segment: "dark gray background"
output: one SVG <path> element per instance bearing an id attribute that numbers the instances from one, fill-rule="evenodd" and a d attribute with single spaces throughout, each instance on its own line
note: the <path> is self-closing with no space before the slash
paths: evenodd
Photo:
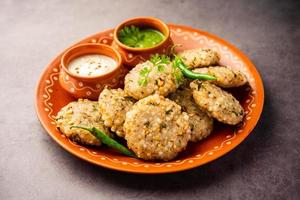
<path id="1" fill-rule="evenodd" d="M 299 1 L 190 1 L 101 1 L 97 0 L 75 1 L 70 0 L 56 1 L 20 1 L 0 0 L 0 100 L 0 128 L 1 132 L 0 147 L 0 199 L 135 199 L 273 199 L 299 199 L 300 180 L 299 99 L 300 28 L 300 8 Z M 126 18 L 143 15 L 151 15 L 172 23 L 189 25 L 216 34 L 240 48 L 253 62 L 261 73 L 265 88 L 265 104 L 262 117 L 252 134 L 237 148 L 225 156 L 207 165 L 188 171 L 175 174 L 159 175 L 134 175 L 109 170 L 92 165 L 77 158 L 62 149 L 48 136 L 39 123 L 34 110 L 34 88 L 43 69 L 57 54 L 67 47 L 89 35 L 114 26 Z"/>

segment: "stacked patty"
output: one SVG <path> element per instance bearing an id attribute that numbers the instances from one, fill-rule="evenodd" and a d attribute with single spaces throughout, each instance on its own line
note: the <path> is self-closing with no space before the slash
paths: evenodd
<path id="1" fill-rule="evenodd" d="M 105 125 L 111 128 L 111 130 L 121 137 L 124 137 L 125 135 L 123 128 L 123 126 L 125 119 L 126 113 L 128 112 L 135 102 L 135 100 L 127 95 L 122 89 L 109 89 L 105 88 L 101 93 L 99 97 L 98 104 L 99 102 L 99 109 L 102 115 L 102 119 L 103 119 Z"/>
<path id="2" fill-rule="evenodd" d="M 194 69 L 193 72 L 200 73 L 206 73 L 215 77 L 217 79 L 215 80 L 210 82 L 218 86 L 225 88 L 239 87 L 247 83 L 247 79 L 246 79 L 245 75 L 238 71 L 234 71 L 228 68 L 229 67 L 219 66 L 213 66 L 215 67 L 210 67 L 198 68 Z"/>
<path id="3" fill-rule="evenodd" d="M 99 110 L 98 104 L 96 101 L 92 101 L 85 99 L 79 99 L 78 101 L 70 103 L 62 108 L 58 113 L 56 117 L 56 124 L 58 129 L 69 138 L 73 140 L 82 144 L 88 145 L 101 146 L 101 141 L 94 136 L 88 131 L 77 128 L 72 128 L 72 126 L 95 127 L 101 130 L 107 134 L 107 135 L 112 136 L 112 135 L 108 128 L 104 125 L 104 121 L 102 119 L 101 113 Z"/>
<path id="4" fill-rule="evenodd" d="M 193 96 L 195 101 L 199 107 L 203 110 L 210 116 L 214 118 L 223 123 L 233 125 L 237 124 L 242 121 L 244 115 L 244 111 L 242 107 L 239 103 L 231 94 L 212 84 L 206 81 L 203 82 L 199 81 L 193 81 L 190 85 L 193 91 Z"/>
<path id="5" fill-rule="evenodd" d="M 192 69 L 194 68 L 210 66 L 215 65 L 219 62 L 220 58 L 219 54 L 217 52 L 207 48 L 194 48 L 196 49 L 191 49 L 183 51 L 177 54 L 182 58 L 182 59 L 184 63 L 187 67 Z"/>
<path id="6" fill-rule="evenodd" d="M 147 160 L 170 160 L 176 157 L 178 153 L 185 149 L 190 138 L 189 118 L 187 113 L 181 111 L 181 107 L 171 100 L 155 94 L 147 97 L 137 102 L 127 114 L 124 126 L 124 129 L 126 133 L 125 137 L 128 147 L 134 151 L 138 157 Z"/>
<path id="7" fill-rule="evenodd" d="M 170 93 L 175 91 L 177 89 L 176 78 L 176 73 L 180 73 L 179 69 L 175 69 L 169 64 L 162 64 L 156 67 L 151 61 L 146 61 L 146 62 L 139 64 L 135 67 L 126 75 L 125 80 L 125 86 L 124 91 L 130 96 L 138 100 L 146 97 L 153 94 L 158 94 L 162 96 L 166 96 Z"/>
<path id="8" fill-rule="evenodd" d="M 195 102 L 192 95 L 192 90 L 183 86 L 179 88 L 178 88 L 175 93 L 173 93 L 168 97 L 182 107 L 182 110 L 188 114 L 189 118 L 189 123 L 191 130 L 191 141 L 196 142 L 201 140 L 209 136 L 212 131 L 213 127 L 213 119 L 210 117 L 204 112 L 203 112 Z"/>

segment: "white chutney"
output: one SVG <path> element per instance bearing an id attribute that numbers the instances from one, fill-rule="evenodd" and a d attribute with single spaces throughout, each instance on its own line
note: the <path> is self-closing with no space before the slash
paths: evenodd
<path id="1" fill-rule="evenodd" d="M 68 70 L 73 74 L 81 76 L 92 77 L 102 75 L 109 73 L 114 70 L 117 66 L 117 62 L 112 58 L 108 56 L 99 54 L 88 54 L 76 58 L 71 61 L 68 66 Z"/>

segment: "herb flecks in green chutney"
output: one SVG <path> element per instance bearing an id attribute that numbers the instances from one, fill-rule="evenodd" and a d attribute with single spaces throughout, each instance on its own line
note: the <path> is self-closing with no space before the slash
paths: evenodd
<path id="1" fill-rule="evenodd" d="M 154 29 L 149 28 L 141 29 L 137 27 L 132 25 L 133 26 L 126 26 L 118 32 L 118 38 L 121 42 L 127 46 L 137 48 L 147 48 L 155 46 L 164 40 L 165 36 L 159 31 Z"/>

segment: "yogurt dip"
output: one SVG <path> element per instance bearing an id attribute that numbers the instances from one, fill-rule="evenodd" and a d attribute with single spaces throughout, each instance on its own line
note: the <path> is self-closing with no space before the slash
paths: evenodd
<path id="1" fill-rule="evenodd" d="M 103 75 L 109 73 L 114 70 L 117 66 L 117 62 L 112 58 L 108 56 L 99 54 L 88 54 L 76 58 L 71 61 L 68 66 L 68 69 L 71 73 L 79 76 L 92 77 Z"/>

